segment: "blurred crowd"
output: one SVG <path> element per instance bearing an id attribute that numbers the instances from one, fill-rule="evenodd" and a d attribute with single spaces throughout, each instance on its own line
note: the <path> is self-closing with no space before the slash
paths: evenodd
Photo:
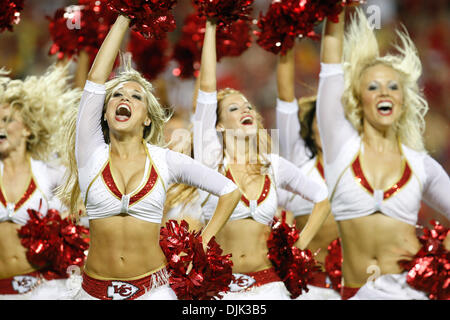
<path id="1" fill-rule="evenodd" d="M 427 150 L 449 173 L 450 169 L 450 76 L 450 2 L 446 0 L 367 0 L 364 7 L 377 6 L 381 15 L 381 29 L 377 31 L 381 50 L 389 50 L 395 38 L 394 28 L 405 26 L 417 46 L 423 66 L 422 87 L 430 108 L 426 117 L 427 125 L 425 135 Z M 77 4 L 76 0 L 26 0 L 20 23 L 14 27 L 13 32 L 6 31 L 0 34 L 0 65 L 10 70 L 13 78 L 21 78 L 30 74 L 40 74 L 51 64 L 56 61 L 56 57 L 48 54 L 52 42 L 49 33 L 47 16 L 52 16 L 56 9 L 73 4 Z M 267 128 L 275 128 L 276 70 L 277 56 L 264 50 L 254 40 L 252 46 L 238 58 L 223 58 L 218 66 L 218 88 L 231 87 L 241 90 L 258 109 L 263 116 Z M 159 97 L 164 104 L 174 108 L 176 115 L 168 129 L 182 126 L 186 127 L 189 123 L 189 114 L 193 106 L 194 78 L 182 80 L 175 76 L 173 70 L 177 67 L 176 62 L 171 61 L 165 70 L 155 82 Z M 296 46 L 296 97 L 308 96 L 316 94 L 318 79 L 320 42 L 309 39 L 298 40 Z M 189 0 L 179 0 L 174 12 L 178 28 L 168 35 L 171 43 L 175 43 L 180 36 L 183 20 L 193 9 Z M 269 7 L 271 0 L 255 0 L 253 14 L 254 21 Z M 425 205 L 421 214 L 424 221 L 433 213 Z"/>

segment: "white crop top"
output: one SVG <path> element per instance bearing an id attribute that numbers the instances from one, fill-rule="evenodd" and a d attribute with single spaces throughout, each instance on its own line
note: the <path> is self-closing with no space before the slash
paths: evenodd
<path id="1" fill-rule="evenodd" d="M 3 185 L 0 180 L 0 222 L 7 221 L 11 221 L 20 225 L 25 225 L 29 219 L 28 209 L 39 211 L 44 217 L 47 213 L 48 209 L 55 209 L 61 212 L 66 209 L 54 194 L 55 188 L 61 184 L 64 172 L 61 167 L 53 167 L 41 161 L 30 158 L 31 170 L 31 178 L 23 195 L 15 204 L 8 201 Z M 4 164 L 0 160 L 0 170 L 2 177 Z"/>
<path id="2" fill-rule="evenodd" d="M 76 155 L 81 193 L 84 200 L 89 219 L 105 218 L 122 213 L 126 213 L 136 218 L 150 222 L 161 223 L 167 186 L 173 183 L 181 183 L 194 186 L 219 196 L 229 193 L 237 188 L 232 182 L 220 174 L 185 155 L 146 143 L 147 158 L 143 178 L 136 190 L 125 195 L 118 188 L 111 173 L 109 155 L 110 146 L 104 140 L 100 123 L 105 96 L 105 86 L 87 81 L 81 98 L 76 131 Z"/>
<path id="3" fill-rule="evenodd" d="M 446 172 L 437 162 L 424 152 L 418 152 L 400 143 L 403 159 L 403 169 L 397 182 L 385 190 L 374 190 L 366 178 L 362 169 L 359 155 L 364 152 L 361 138 L 350 122 L 346 119 L 341 99 L 344 88 L 344 76 L 342 66 L 338 64 L 322 64 L 321 69 L 317 105 L 318 124 L 323 146 L 325 174 L 330 193 L 330 200 L 332 204 L 332 211 L 337 221 L 366 216 L 378 211 L 386 215 L 412 225 L 416 225 L 419 211 L 422 200 L 436 210 L 450 218 L 450 180 Z"/>
<path id="4" fill-rule="evenodd" d="M 298 117 L 299 107 L 296 99 L 291 102 L 282 101 L 278 97 L 276 108 L 276 122 L 279 134 L 280 155 L 299 167 L 302 172 L 311 179 L 325 188 L 328 188 L 325 182 L 323 165 L 317 156 L 311 158 L 312 154 L 306 145 L 300 134 L 301 125 Z M 279 206 L 287 210 L 292 212 L 294 216 L 310 215 L 313 208 L 313 203 L 295 194 L 289 192 L 283 189 L 278 189 Z"/>
<path id="5" fill-rule="evenodd" d="M 328 194 L 326 189 L 313 181 L 303 174 L 295 165 L 283 158 L 275 154 L 266 155 L 270 164 L 263 181 L 258 199 L 250 199 L 244 194 L 232 214 L 229 220 L 235 220 L 247 218 L 252 218 L 256 221 L 270 226 L 277 211 L 278 205 L 277 189 L 282 188 L 299 195 L 315 203 L 325 200 Z M 223 165 L 225 175 L 234 181 L 233 173 L 227 165 L 227 161 L 222 156 L 222 145 L 215 129 L 216 119 L 217 97 L 216 92 L 208 93 L 199 90 L 197 101 L 197 105 L 194 117 L 194 159 L 200 159 L 216 170 L 219 170 L 219 165 Z M 211 214 L 217 202 L 217 197 L 209 196 L 203 204 L 203 213 L 206 220 L 210 219 Z"/>

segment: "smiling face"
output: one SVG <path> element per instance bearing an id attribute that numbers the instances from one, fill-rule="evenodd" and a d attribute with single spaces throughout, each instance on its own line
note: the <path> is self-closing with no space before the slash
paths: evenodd
<path id="1" fill-rule="evenodd" d="M 106 120 L 111 134 L 123 134 L 142 135 L 144 127 L 150 125 L 150 120 L 147 109 L 147 103 L 144 90 L 139 83 L 132 81 L 121 83 L 114 88 L 111 94 L 111 96 L 106 106 L 105 118 Z"/>
<path id="2" fill-rule="evenodd" d="M 0 105 L 0 153 L 2 156 L 6 156 L 13 151 L 17 151 L 21 149 L 26 150 L 27 139 L 30 135 L 30 131 L 25 125 L 19 112 L 14 109 L 7 104 Z"/>
<path id="3" fill-rule="evenodd" d="M 219 120 L 217 124 L 217 130 L 233 130 L 236 135 L 242 134 L 246 136 L 256 134 L 258 126 L 257 124 L 256 113 L 251 105 L 243 95 L 239 93 L 231 93 L 219 102 Z"/>
<path id="4" fill-rule="evenodd" d="M 367 122 L 376 129 L 381 130 L 385 130 L 393 126 L 400 119 L 403 109 L 403 91 L 401 77 L 399 73 L 390 67 L 383 64 L 377 64 L 366 69 L 361 76 L 360 87 L 360 99 L 363 111 L 364 123 Z"/>

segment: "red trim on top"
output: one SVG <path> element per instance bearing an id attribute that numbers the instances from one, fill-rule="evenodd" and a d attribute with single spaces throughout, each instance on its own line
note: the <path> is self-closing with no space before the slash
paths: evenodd
<path id="1" fill-rule="evenodd" d="M 33 178 L 32 177 L 26 191 L 15 205 L 14 209 L 15 211 L 19 209 L 31 196 L 37 188 L 36 184 Z M 7 202 L 5 197 L 0 187 L 0 201 L 5 207 L 7 206 Z"/>
<path id="2" fill-rule="evenodd" d="M 265 175 L 265 179 L 263 188 L 257 202 L 258 205 L 266 199 L 269 193 L 271 182 L 269 177 L 267 176 L 269 175 Z M 249 201 L 243 194 L 241 197 L 241 201 L 245 203 L 248 208 L 250 203 Z M 231 174 L 230 170 L 227 170 L 226 173 L 226 177 L 233 181 L 235 184 L 235 182 L 232 175 Z"/>
<path id="3" fill-rule="evenodd" d="M 142 198 L 152 190 L 158 178 L 158 174 L 153 165 L 152 164 L 150 175 L 145 186 L 137 193 L 130 198 L 130 202 L 129 203 L 130 205 L 134 203 Z"/>
<path id="4" fill-rule="evenodd" d="M 112 176 L 112 174 L 110 168 L 110 164 L 108 161 L 108 163 L 105 167 L 102 173 L 103 180 L 104 180 L 106 184 L 109 189 L 114 195 L 120 199 L 122 198 L 122 194 L 116 185 Z"/>
<path id="5" fill-rule="evenodd" d="M 322 164 L 321 161 L 317 160 L 316 165 L 316 167 L 322 178 L 325 180 L 324 169 Z"/>
<path id="6" fill-rule="evenodd" d="M 408 164 L 408 162 L 406 162 L 405 168 L 402 176 L 398 182 L 393 186 L 384 192 L 384 199 L 387 199 L 403 187 L 409 180 L 412 174 L 412 171 Z"/>
<path id="7" fill-rule="evenodd" d="M 372 194 L 374 193 L 374 191 L 372 187 L 371 187 L 362 170 L 361 163 L 360 165 L 359 155 L 358 155 L 352 165 L 353 171 L 355 176 L 361 185 L 368 191 Z"/>
<path id="8" fill-rule="evenodd" d="M 145 186 L 140 189 L 139 192 L 130 197 L 129 205 L 131 205 L 144 197 L 152 190 L 155 185 L 158 178 L 157 172 L 154 166 L 152 164 L 151 171 L 149 177 Z M 122 199 L 123 194 L 120 191 L 115 183 L 111 173 L 110 164 L 108 163 L 105 167 L 102 173 L 102 177 L 110 191 L 114 194 L 117 198 Z"/>
<path id="9" fill-rule="evenodd" d="M 4 206 L 5 208 L 7 205 L 7 203 L 2 191 L 0 187 L 0 201 Z"/>
<path id="10" fill-rule="evenodd" d="M 412 171 L 408 163 L 409 162 L 405 162 L 405 167 L 402 176 L 397 183 L 396 183 L 391 187 L 384 192 L 383 199 L 387 199 L 394 194 L 404 186 L 409 180 L 412 174 Z M 368 191 L 372 194 L 375 193 L 373 189 L 363 173 L 359 158 L 359 155 L 358 155 L 352 165 L 353 171 L 355 176 L 362 186 Z"/>
<path id="11" fill-rule="evenodd" d="M 36 184 L 33 178 L 32 178 L 28 187 L 26 191 L 19 201 L 15 204 L 15 211 L 19 209 L 31 196 L 37 188 Z"/>

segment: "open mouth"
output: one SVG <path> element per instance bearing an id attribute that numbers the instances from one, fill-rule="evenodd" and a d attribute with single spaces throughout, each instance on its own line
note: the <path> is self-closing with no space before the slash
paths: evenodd
<path id="1" fill-rule="evenodd" d="M 117 108 L 116 110 L 115 119 L 120 122 L 123 122 L 128 121 L 131 116 L 131 110 L 129 106 L 125 104 L 120 104 Z"/>
<path id="2" fill-rule="evenodd" d="M 377 110 L 380 115 L 385 116 L 391 115 L 393 111 L 393 103 L 390 101 L 384 100 L 386 101 L 380 101 L 377 105 Z"/>
<path id="3" fill-rule="evenodd" d="M 241 118 L 240 123 L 243 125 L 252 125 L 253 123 L 253 117 L 251 116 L 245 116 Z"/>
<path id="4" fill-rule="evenodd" d="M 0 133 L 0 143 L 4 142 L 5 140 L 6 142 L 7 137 L 6 133 Z"/>

